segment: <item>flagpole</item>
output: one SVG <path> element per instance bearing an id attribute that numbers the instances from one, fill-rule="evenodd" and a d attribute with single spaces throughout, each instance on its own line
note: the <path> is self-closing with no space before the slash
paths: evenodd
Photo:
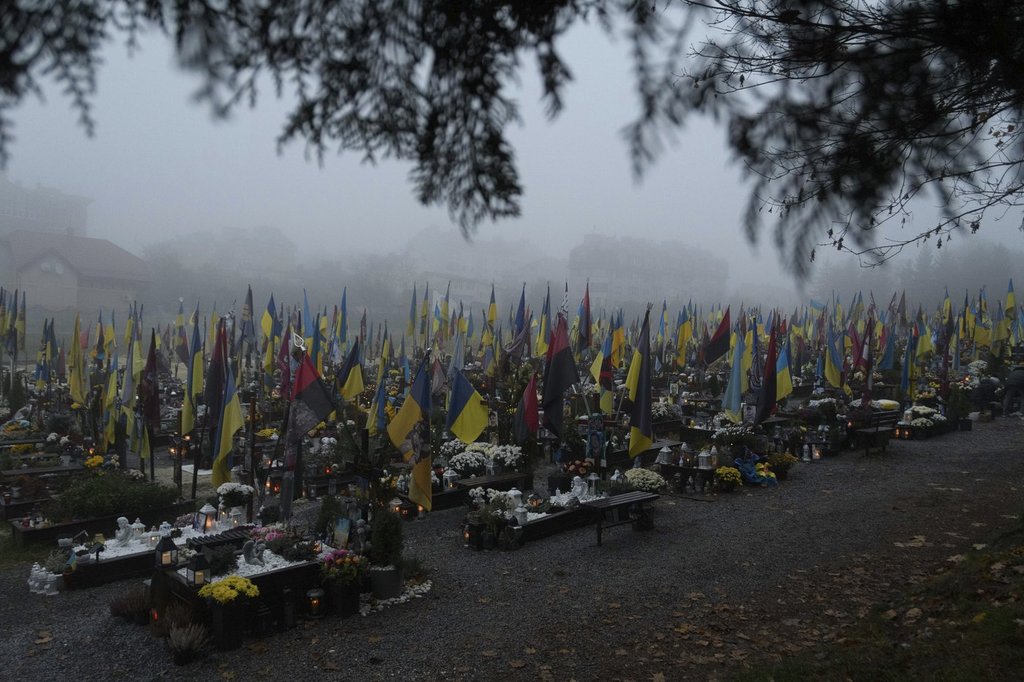
<path id="1" fill-rule="evenodd" d="M 154 433 L 152 425 L 147 423 L 144 427 L 146 431 L 148 446 L 148 455 L 150 467 L 150 476 L 151 482 L 155 482 L 155 472 L 154 441 Z"/>
<path id="2" fill-rule="evenodd" d="M 206 428 L 202 428 L 199 433 L 199 440 L 194 452 L 193 461 L 193 469 L 191 493 L 191 499 L 195 500 L 197 495 L 199 462 L 204 438 L 206 432 Z M 205 358 L 205 328 L 204 330 L 204 341 L 201 347 L 201 363 Z M 194 363 L 194 359 L 190 357 L 190 362 Z M 207 410 L 206 417 L 208 421 L 209 415 Z M 192 399 L 192 396 L 187 396 L 186 399 Z"/>

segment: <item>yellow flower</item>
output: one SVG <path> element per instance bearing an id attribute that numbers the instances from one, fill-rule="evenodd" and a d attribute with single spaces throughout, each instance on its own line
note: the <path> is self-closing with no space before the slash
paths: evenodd
<path id="1" fill-rule="evenodd" d="M 253 598 L 259 596 L 259 589 L 250 579 L 235 575 L 232 575 L 218 582 L 205 585 L 199 590 L 199 596 L 208 599 L 212 599 L 218 603 L 225 604 L 233 601 L 240 596 Z"/>

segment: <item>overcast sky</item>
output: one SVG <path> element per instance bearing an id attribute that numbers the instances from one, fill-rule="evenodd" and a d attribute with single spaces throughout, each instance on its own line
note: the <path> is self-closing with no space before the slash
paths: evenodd
<path id="1" fill-rule="evenodd" d="M 174 68 L 169 41 L 152 34 L 132 58 L 121 43 L 108 46 L 95 101 L 96 137 L 87 138 L 68 102 L 51 84 L 45 102 L 29 101 L 13 114 L 16 126 L 8 177 L 24 184 L 40 183 L 95 199 L 89 210 L 91 235 L 111 239 L 134 251 L 176 232 L 265 225 L 283 229 L 305 252 L 347 249 L 389 251 L 426 226 L 454 228 L 444 209 L 422 207 L 413 196 L 405 164 L 393 162 L 364 166 L 356 155 L 327 156 L 323 167 L 306 158 L 302 144 L 292 144 L 279 156 L 274 143 L 288 107 L 266 88 L 256 109 L 241 110 L 228 121 L 214 121 L 207 108 L 190 101 L 199 80 Z M 724 128 L 697 119 L 639 185 L 631 177 L 626 146 L 619 132 L 636 111 L 626 40 L 613 41 L 596 26 L 579 26 L 562 42 L 562 51 L 576 78 L 566 91 L 566 110 L 552 123 L 543 116 L 533 61 L 528 63 L 517 93 L 525 124 L 511 133 L 525 190 L 522 218 L 479 227 L 482 239 L 496 232 L 524 237 L 558 258 L 590 232 L 639 235 L 651 239 L 673 238 L 696 243 L 729 259 L 733 288 L 772 281 L 787 290 L 795 289 L 770 241 L 754 248 L 744 240 L 740 219 L 747 193 L 738 168 L 728 160 Z M 1016 224 L 1008 221 L 996 230 L 1015 235 Z"/>

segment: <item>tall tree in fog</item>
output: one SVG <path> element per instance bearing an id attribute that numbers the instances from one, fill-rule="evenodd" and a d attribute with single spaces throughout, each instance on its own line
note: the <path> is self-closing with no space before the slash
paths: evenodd
<path id="1" fill-rule="evenodd" d="M 1017 205 L 1021 193 L 1024 14 L 1021 3 L 999 0 L 683 0 L 661 4 L 628 0 L 553 0 L 549 2 L 485 2 L 481 0 L 288 0 L 236 3 L 207 0 L 83 0 L 73 3 L 7 3 L 0 12 L 0 155 L 10 151 L 11 109 L 51 78 L 71 98 L 89 132 L 99 50 L 106 39 L 156 26 L 174 38 L 180 66 L 201 76 L 199 96 L 220 115 L 256 101 L 259 78 L 268 75 L 278 91 L 295 99 L 277 143 L 302 140 L 319 156 L 333 149 L 358 152 L 369 160 L 392 157 L 413 162 L 411 180 L 422 203 L 445 205 L 467 234 L 483 221 L 518 216 L 522 189 L 507 129 L 519 120 L 516 103 L 506 93 L 528 58 L 537 64 L 549 116 L 557 116 L 572 72 L 557 50 L 559 39 L 575 24 L 592 21 L 610 32 L 624 28 L 631 42 L 640 115 L 624 129 L 636 174 L 641 175 L 693 113 L 711 114 L 728 125 L 731 150 L 747 169 L 752 187 L 744 223 L 751 239 L 767 228 L 797 274 L 804 276 L 819 246 L 851 251 L 873 262 L 890 258 L 908 244 L 928 240 L 941 248 L 953 231 L 978 231 L 989 209 Z M 902 226 L 915 199 L 928 189 L 939 198 L 944 214 L 933 226 L 884 232 L 883 225 Z"/>

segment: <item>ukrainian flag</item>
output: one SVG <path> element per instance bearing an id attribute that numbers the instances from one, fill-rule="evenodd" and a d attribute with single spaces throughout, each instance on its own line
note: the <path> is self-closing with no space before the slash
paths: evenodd
<path id="1" fill-rule="evenodd" d="M 455 369 L 452 389 L 450 395 L 447 419 L 447 428 L 462 441 L 468 443 L 474 442 L 487 425 L 488 419 L 488 411 L 480 395 L 465 376 L 461 370 Z"/>
<path id="2" fill-rule="evenodd" d="M 395 447 L 401 450 L 406 461 L 413 460 L 412 479 L 409 492 L 409 498 L 429 511 L 431 507 L 432 492 L 431 479 L 431 460 L 428 450 L 424 450 L 416 438 L 410 438 L 410 434 L 423 419 L 428 419 L 431 409 L 431 382 L 427 372 L 430 356 L 429 351 L 421 363 L 408 393 L 398 413 L 387 427 L 388 435 Z"/>
<path id="3" fill-rule="evenodd" d="M 744 336 L 735 333 L 736 341 L 736 346 L 733 353 L 733 360 L 730 378 L 723 396 L 722 407 L 731 422 L 738 423 L 742 421 L 741 409 L 744 378 L 742 363 L 745 347 L 745 341 Z"/>
<path id="4" fill-rule="evenodd" d="M 833 330 L 832 322 L 829 320 L 828 335 L 826 340 L 824 376 L 831 385 L 837 388 L 843 388 L 842 376 L 843 360 L 841 355 L 836 346 L 836 336 Z"/>
<path id="5" fill-rule="evenodd" d="M 228 456 L 232 450 L 234 433 L 244 427 L 244 420 L 233 374 L 230 363 L 225 363 L 226 369 L 225 387 L 219 425 L 217 431 L 218 438 L 213 466 L 212 482 L 215 487 L 231 480 Z"/>
<path id="6" fill-rule="evenodd" d="M 427 371 L 429 352 L 424 358 L 418 369 L 409 392 L 400 409 L 387 428 L 390 439 L 396 448 L 400 447 L 416 424 L 429 416 L 431 405 L 430 378 Z M 411 459 L 411 453 L 406 453 L 406 460 Z"/>
<path id="7" fill-rule="evenodd" d="M 776 403 L 792 393 L 793 389 L 790 367 L 789 356 L 789 347 L 790 345 L 787 339 L 787 343 L 779 343 L 779 350 L 776 365 Z"/>

